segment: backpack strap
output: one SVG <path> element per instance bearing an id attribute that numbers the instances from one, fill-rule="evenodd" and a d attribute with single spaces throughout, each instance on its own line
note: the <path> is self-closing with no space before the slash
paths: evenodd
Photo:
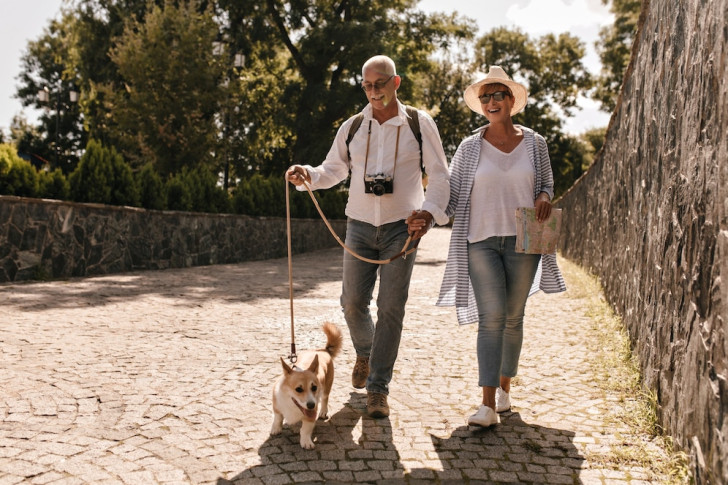
<path id="1" fill-rule="evenodd" d="M 351 125 L 346 139 L 347 155 L 348 160 L 350 163 L 351 159 L 349 148 L 350 143 L 356 133 L 360 127 L 362 123 L 364 115 L 360 111 L 360 113 L 356 115 Z"/>
<path id="2" fill-rule="evenodd" d="M 407 119 L 410 128 L 418 143 L 420 152 L 420 167 L 422 172 L 425 173 L 423 162 L 422 149 L 422 136 L 419 124 L 419 113 L 417 109 L 406 104 L 405 109 L 408 116 Z M 360 127 L 362 123 L 364 115 L 361 112 L 356 115 L 351 125 L 346 139 L 347 157 L 350 163 L 351 159 L 349 148 L 350 143 L 356 133 Z"/>
<path id="3" fill-rule="evenodd" d="M 425 173 L 423 162 L 422 147 L 422 135 L 420 130 L 419 121 L 419 113 L 417 109 L 406 104 L 405 109 L 408 115 L 408 123 L 418 143 L 420 152 L 420 166 L 422 173 Z"/>

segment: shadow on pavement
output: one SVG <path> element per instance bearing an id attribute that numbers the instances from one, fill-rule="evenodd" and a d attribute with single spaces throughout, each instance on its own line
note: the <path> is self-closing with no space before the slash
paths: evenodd
<path id="1" fill-rule="evenodd" d="M 171 305 L 195 306 L 211 299 L 232 303 L 246 303 L 261 299 L 289 299 L 288 258 L 254 261 L 237 264 L 212 265 L 188 268 L 121 273 L 117 274 L 49 282 L 26 282 L 0 285 L 0 293 L 3 287 L 13 287 L 14 291 L 2 305 L 13 306 L 22 311 L 39 311 L 51 308 L 75 308 L 81 306 L 100 306 L 132 300 L 140 296 L 157 296 Z M 302 298 L 324 283 L 341 280 L 341 248 L 334 248 L 293 256 L 293 291 L 296 298 Z"/>
<path id="2" fill-rule="evenodd" d="M 399 460 L 399 455 L 393 443 L 391 422 L 387 418 L 375 420 L 365 416 L 366 394 L 361 392 L 351 392 L 349 401 L 326 421 L 318 421 L 313 434 L 316 447 L 313 451 L 300 448 L 299 439 L 300 424 L 292 426 L 285 425 L 281 434 L 268 437 L 258 450 L 261 464 L 245 470 L 229 479 L 219 478 L 216 485 L 241 485 L 260 480 L 267 483 L 321 483 L 321 475 L 328 476 L 326 483 L 369 483 L 364 474 L 375 469 L 377 478 L 382 474 L 393 477 L 404 477 L 404 470 Z"/>
<path id="3" fill-rule="evenodd" d="M 286 426 L 280 435 L 268 437 L 258 450 L 261 463 L 245 470 L 228 479 L 219 478 L 216 485 L 239 485 L 253 483 L 323 483 L 322 476 L 327 484 L 359 483 L 396 484 L 425 483 L 467 483 L 483 481 L 490 483 L 578 483 L 583 460 L 573 442 L 574 432 L 525 423 L 517 412 L 503 414 L 501 426 L 481 429 L 465 426 L 454 428 L 447 438 L 428 434 L 439 463 L 431 468 L 416 468 L 406 471 L 401 454 L 411 450 L 398 450 L 393 442 L 390 419 L 374 420 L 365 416 L 366 394 L 351 392 L 349 401 L 327 421 L 319 421 L 314 432 L 316 446 L 315 450 L 302 450 L 299 444 L 300 425 Z"/>
<path id="4" fill-rule="evenodd" d="M 481 480 L 500 483 L 579 483 L 578 476 L 584 460 L 573 443 L 574 433 L 570 431 L 545 427 L 524 422 L 518 412 L 502 413 L 500 426 L 488 428 L 474 428 L 466 425 L 456 428 L 447 439 L 429 434 L 443 469 L 434 472 L 440 483 L 462 483 Z M 427 470 L 411 470 L 412 478 L 424 479 L 433 477 L 433 471 Z"/>

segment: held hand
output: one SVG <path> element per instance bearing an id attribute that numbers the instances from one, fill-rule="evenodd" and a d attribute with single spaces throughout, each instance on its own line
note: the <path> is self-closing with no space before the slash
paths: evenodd
<path id="1" fill-rule="evenodd" d="M 312 179 L 305 168 L 299 165 L 293 165 L 287 170 L 286 175 L 286 179 L 294 185 L 299 186 L 303 184 L 304 180 L 310 184 Z"/>
<path id="2" fill-rule="evenodd" d="M 413 240 L 420 238 L 426 234 L 432 225 L 433 217 L 428 211 L 423 210 L 417 211 L 413 210 L 411 215 L 406 220 L 408 227 L 408 231 Z"/>
<path id="3" fill-rule="evenodd" d="M 537 198 L 534 205 L 535 208 L 536 218 L 538 222 L 544 222 L 551 215 L 552 206 L 547 194 L 541 193 Z"/>

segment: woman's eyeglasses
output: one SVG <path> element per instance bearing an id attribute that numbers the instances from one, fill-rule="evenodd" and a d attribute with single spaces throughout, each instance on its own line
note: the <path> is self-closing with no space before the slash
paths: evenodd
<path id="1" fill-rule="evenodd" d="M 498 102 L 503 101 L 506 96 L 510 95 L 510 93 L 503 91 L 498 91 L 493 93 L 480 95 L 479 98 L 482 104 L 487 104 L 492 98 Z"/>
<path id="2" fill-rule="evenodd" d="M 369 92 L 374 88 L 378 89 L 379 90 L 383 89 L 388 82 L 396 75 L 394 74 L 388 78 L 384 81 L 378 81 L 374 83 L 362 83 L 361 87 L 364 91 Z"/>

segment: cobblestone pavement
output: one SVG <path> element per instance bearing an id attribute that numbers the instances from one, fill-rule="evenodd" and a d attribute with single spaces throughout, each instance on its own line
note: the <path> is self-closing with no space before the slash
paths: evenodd
<path id="1" fill-rule="evenodd" d="M 605 418 L 619 400 L 598 387 L 588 369 L 591 355 L 582 344 L 590 337 L 587 310 L 567 294 L 536 295 L 529 300 L 520 374 L 512 390 L 513 410 L 502 415 L 502 425 L 484 430 L 469 429 L 465 421 L 480 401 L 475 354 L 476 325 L 458 326 L 453 309 L 434 306 L 446 259 L 449 229 L 437 227 L 426 236 L 419 248 L 401 347 L 390 394 L 391 418 L 377 421 L 364 416 L 366 396 L 349 385 L 355 355 L 339 307 L 341 248 L 294 256 L 293 269 L 297 349 L 321 346 L 325 338 L 319 327 L 327 319 L 341 326 L 346 345 L 336 362 L 337 376 L 329 405 L 330 420 L 317 423 L 314 450 L 302 450 L 298 444 L 298 426 L 285 427 L 282 434 L 270 438 L 272 386 L 280 371 L 279 357 L 288 355 L 291 338 L 287 259 L 37 283 L 0 285 L 0 483 L 67 484 L 81 483 L 192 484 L 375 483 L 649 483 L 650 475 L 641 468 L 609 470 L 589 460 L 619 441 L 620 429 Z"/>

